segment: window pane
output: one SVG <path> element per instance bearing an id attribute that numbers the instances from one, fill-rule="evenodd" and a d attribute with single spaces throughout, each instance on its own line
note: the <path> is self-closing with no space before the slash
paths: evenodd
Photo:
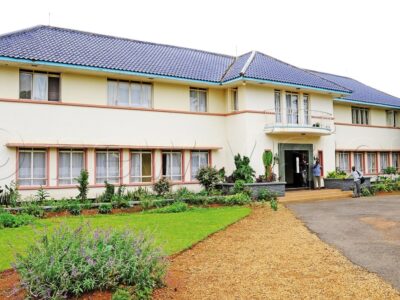
<path id="1" fill-rule="evenodd" d="M 386 114 L 387 126 L 394 126 L 394 118 L 393 113 L 395 112 L 391 111 L 386 111 Z"/>
<path id="2" fill-rule="evenodd" d="M 47 74 L 35 73 L 33 75 L 33 99 L 38 100 L 48 100 L 48 78 Z"/>
<path id="3" fill-rule="evenodd" d="M 119 153 L 117 152 L 109 152 L 108 160 L 109 158 L 108 165 L 108 176 L 111 177 L 119 177 Z"/>
<path id="4" fill-rule="evenodd" d="M 33 178 L 41 179 L 46 177 L 46 154 L 43 152 L 34 152 L 33 155 Z"/>
<path id="5" fill-rule="evenodd" d="M 199 110 L 198 105 L 198 95 L 197 90 L 191 90 L 190 93 L 190 110 L 196 112 Z"/>
<path id="6" fill-rule="evenodd" d="M 279 123 L 281 122 L 281 95 L 279 91 L 275 91 L 275 100 L 274 98 L 275 106 L 275 121 Z"/>
<path id="7" fill-rule="evenodd" d="M 172 179 L 175 180 L 181 180 L 181 153 L 172 153 Z"/>
<path id="8" fill-rule="evenodd" d="M 49 76 L 48 81 L 49 86 L 48 89 L 48 100 L 51 101 L 59 101 L 60 97 L 59 92 L 60 88 L 60 78 L 58 77 Z"/>
<path id="9" fill-rule="evenodd" d="M 168 177 L 170 174 L 170 153 L 163 153 L 162 156 L 162 174 L 164 177 Z"/>
<path id="10" fill-rule="evenodd" d="M 27 178 L 31 178 L 31 152 L 19 152 L 19 172 L 18 176 L 20 179 Z"/>
<path id="11" fill-rule="evenodd" d="M 199 112 L 206 112 L 207 110 L 206 92 L 207 91 L 200 91 L 198 92 L 199 98 Z"/>
<path id="12" fill-rule="evenodd" d="M 237 90 L 232 90 L 232 109 L 233 111 L 237 111 L 238 109 L 238 94 Z"/>
<path id="13" fill-rule="evenodd" d="M 108 81 L 108 104 L 111 105 L 116 105 L 117 95 L 117 82 L 115 81 Z"/>
<path id="14" fill-rule="evenodd" d="M 106 179 L 107 171 L 106 173 L 107 159 L 107 154 L 103 152 L 99 153 L 98 151 L 96 154 L 96 183 L 103 183 Z"/>
<path id="15" fill-rule="evenodd" d="M 363 171 L 364 171 L 363 168 L 363 154 L 361 153 L 354 153 L 354 165 L 356 169 L 356 170 Z"/>
<path id="16" fill-rule="evenodd" d="M 151 161 L 152 163 L 151 157 L 151 153 L 142 153 L 142 175 L 145 176 L 151 177 L 152 173 L 152 168 Z"/>
<path id="17" fill-rule="evenodd" d="M 131 156 L 131 181 L 134 182 L 140 182 L 141 173 L 141 169 L 140 164 L 141 164 L 140 159 L 140 153 L 132 153 Z"/>
<path id="18" fill-rule="evenodd" d="M 150 108 L 151 106 L 152 89 L 152 85 L 150 84 L 142 84 L 142 101 L 141 105 L 144 107 Z"/>
<path id="19" fill-rule="evenodd" d="M 380 153 L 380 166 L 382 173 L 383 171 L 383 170 L 387 168 L 389 165 L 389 154 L 387 153 Z"/>
<path id="20" fill-rule="evenodd" d="M 70 163 L 70 152 L 60 152 L 59 155 L 59 177 L 62 178 L 66 179 L 71 177 Z"/>
<path id="21" fill-rule="evenodd" d="M 141 85 L 137 83 L 131 83 L 131 104 L 134 106 L 141 106 Z"/>
<path id="22" fill-rule="evenodd" d="M 20 75 L 20 98 L 23 99 L 31 99 L 32 93 L 32 74 L 30 73 L 21 72 Z"/>
<path id="23" fill-rule="evenodd" d="M 117 103 L 118 105 L 127 106 L 129 105 L 129 83 L 123 82 L 119 82 L 118 85 L 118 98 Z"/>
<path id="24" fill-rule="evenodd" d="M 191 164 L 192 162 L 191 169 L 191 176 L 192 180 L 194 180 L 198 172 L 200 163 L 200 153 L 198 152 L 192 152 L 192 159 Z"/>
<path id="25" fill-rule="evenodd" d="M 83 152 L 73 152 L 72 155 L 72 177 L 71 179 L 75 179 L 80 176 L 81 171 L 84 169 L 84 157 Z M 76 180 L 72 180 L 74 181 Z"/>

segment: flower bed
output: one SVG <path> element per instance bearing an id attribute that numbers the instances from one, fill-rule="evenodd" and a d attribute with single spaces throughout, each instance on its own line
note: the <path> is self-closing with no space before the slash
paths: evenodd
<path id="1" fill-rule="evenodd" d="M 259 191 L 261 190 L 266 189 L 277 194 L 277 196 L 284 196 L 285 194 L 285 190 L 286 182 L 262 182 L 260 183 L 246 183 L 244 184 L 245 188 L 247 188 L 251 191 L 252 195 L 258 195 Z M 233 183 L 221 183 L 217 185 L 217 186 L 221 188 L 223 192 L 228 194 L 233 192 L 235 184 Z"/>

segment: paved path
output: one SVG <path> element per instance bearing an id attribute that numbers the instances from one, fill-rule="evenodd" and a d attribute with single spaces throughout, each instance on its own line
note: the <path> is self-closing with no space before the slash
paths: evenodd
<path id="1" fill-rule="evenodd" d="M 379 277 L 353 264 L 335 249 L 322 242 L 297 219 L 290 210 L 281 205 L 279 210 L 275 212 L 268 208 L 254 209 L 250 216 L 214 235 L 174 258 L 170 266 L 167 278 L 167 287 L 156 291 L 154 295 L 154 299 L 400 299 L 399 293 Z"/>
<path id="2" fill-rule="evenodd" d="M 336 247 L 347 257 L 356 264 L 364 267 L 372 272 L 377 273 L 400 290 L 400 196 L 383 196 L 330 202 L 324 201 L 311 203 L 297 204 L 291 204 L 287 206 L 294 211 L 296 215 L 302 219 L 310 230 L 316 233 L 324 241 Z"/>

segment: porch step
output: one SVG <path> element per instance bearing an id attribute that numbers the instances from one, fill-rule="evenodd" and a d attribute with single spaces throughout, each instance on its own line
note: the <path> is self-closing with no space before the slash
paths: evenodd
<path id="1" fill-rule="evenodd" d="M 286 192 L 285 197 L 279 197 L 278 200 L 283 203 L 298 202 L 318 201 L 321 200 L 337 200 L 345 198 L 348 198 L 352 196 L 352 191 L 342 191 L 339 189 L 322 189 L 320 190 L 310 190 L 292 191 Z"/>

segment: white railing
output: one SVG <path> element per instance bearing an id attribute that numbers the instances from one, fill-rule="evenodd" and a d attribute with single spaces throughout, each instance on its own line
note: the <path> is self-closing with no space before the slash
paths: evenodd
<path id="1" fill-rule="evenodd" d="M 290 128 L 297 128 L 295 129 L 303 128 L 311 130 L 313 129 L 318 130 L 325 130 L 333 133 L 334 127 L 334 123 L 332 114 L 326 112 L 315 110 L 305 110 L 287 109 L 283 109 L 279 112 L 271 111 L 265 111 L 268 115 L 267 119 L 268 119 L 265 129 Z"/>

